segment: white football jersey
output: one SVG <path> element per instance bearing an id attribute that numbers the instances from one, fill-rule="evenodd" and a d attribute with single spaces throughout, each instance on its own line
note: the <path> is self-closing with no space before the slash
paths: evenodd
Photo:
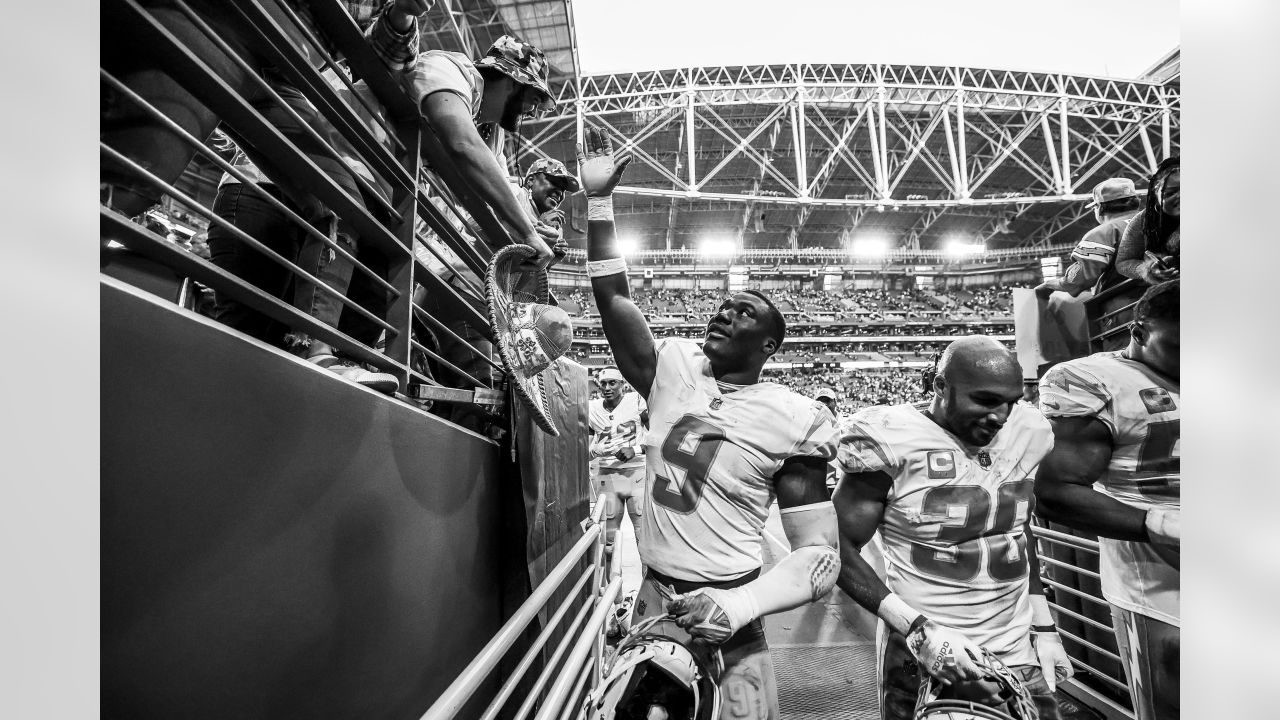
<path id="1" fill-rule="evenodd" d="M 657 344 L 657 369 L 649 397 L 650 429 L 646 437 L 647 476 L 646 507 L 638 543 L 642 563 L 676 579 L 721 581 L 737 577 L 762 566 L 761 546 L 765 521 L 775 497 L 773 478 L 787 460 L 804 455 L 828 462 L 835 456 L 837 430 L 833 416 L 823 405 L 772 382 L 761 382 L 723 393 L 698 342 L 684 339 L 662 339 Z"/>
<path id="2" fill-rule="evenodd" d="M 1040 407 L 1047 417 L 1096 417 L 1110 429 L 1114 445 L 1109 466 L 1094 488 L 1128 505 L 1146 509 L 1155 506 L 1180 508 L 1180 395 L 1178 382 L 1155 373 L 1144 365 L 1124 358 L 1120 351 L 1100 353 L 1054 365 L 1040 382 Z M 1180 571 L 1159 557 L 1148 544 L 1100 537 L 1101 584 L 1104 597 L 1112 604 L 1180 627 Z"/>
<path id="3" fill-rule="evenodd" d="M 589 421 L 592 430 L 595 434 L 591 441 L 593 448 L 609 454 L 599 457 L 599 468 L 615 470 L 630 469 L 645 466 L 642 439 L 644 429 L 641 422 L 641 413 L 646 407 L 638 393 L 629 392 L 624 394 L 615 408 L 610 410 L 605 407 L 603 397 L 592 400 L 589 405 Z M 624 447 L 633 447 L 637 454 L 630 461 L 620 462 L 611 455 Z"/>
<path id="4" fill-rule="evenodd" d="M 985 447 L 968 446 L 925 415 L 926 403 L 871 407 L 858 412 L 842 424 L 839 457 L 844 472 L 885 472 L 892 480 L 880 529 L 888 587 L 912 607 L 940 623 L 956 629 L 1010 665 L 1035 664 L 1036 658 L 1030 640 L 1032 616 L 1028 586 L 1029 568 L 1025 532 L 1034 505 L 1033 475 L 1054 444 L 1049 422 L 1033 407 L 1019 400 L 994 440 Z"/>

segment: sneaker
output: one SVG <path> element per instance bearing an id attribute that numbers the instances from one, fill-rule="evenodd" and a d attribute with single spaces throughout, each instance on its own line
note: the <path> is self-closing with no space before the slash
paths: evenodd
<path id="1" fill-rule="evenodd" d="M 381 372 L 371 371 L 360 364 L 353 361 L 329 355 L 319 355 L 307 360 L 329 370 L 343 378 L 384 394 L 391 395 L 398 389 L 399 385 L 397 378 L 393 375 Z"/>

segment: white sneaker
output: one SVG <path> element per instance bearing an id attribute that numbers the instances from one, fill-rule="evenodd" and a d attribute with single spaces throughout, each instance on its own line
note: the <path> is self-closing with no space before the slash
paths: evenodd
<path id="1" fill-rule="evenodd" d="M 396 377 L 388 373 L 370 371 L 360 364 L 353 361 L 329 355 L 319 355 L 308 360 L 350 381 L 357 383 L 381 393 L 391 395 L 400 387 Z"/>

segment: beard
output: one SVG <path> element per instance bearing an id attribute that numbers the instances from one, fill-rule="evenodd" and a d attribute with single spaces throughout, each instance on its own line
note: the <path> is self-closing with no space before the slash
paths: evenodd
<path id="1" fill-rule="evenodd" d="M 516 132 L 519 128 L 521 119 L 523 115 L 523 100 L 526 90 L 522 85 L 518 92 L 514 93 L 509 97 L 504 105 L 502 115 L 498 123 L 501 128 L 508 132 Z"/>

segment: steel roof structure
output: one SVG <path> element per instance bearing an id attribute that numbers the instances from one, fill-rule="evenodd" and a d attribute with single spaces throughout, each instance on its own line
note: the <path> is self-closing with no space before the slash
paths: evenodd
<path id="1" fill-rule="evenodd" d="M 581 77 L 569 0 L 440 0 L 424 25 L 423 46 L 457 50 L 477 58 L 498 35 L 511 32 L 541 47 L 549 58 L 557 103 L 553 115 L 525 123 L 511 156 L 523 168 L 540 156 L 554 157 L 573 167 L 574 148 L 586 126 L 600 128 L 635 159 L 614 199 L 619 231 L 643 250 L 694 248 L 704 237 L 732 240 L 741 248 L 845 248 L 856 238 L 874 234 L 903 249 L 941 249 L 952 239 L 999 248 L 1072 243 L 1094 224 L 1085 202 L 1094 184 L 1111 176 L 1128 176 L 1141 187 L 1160 160 L 1180 150 L 1180 52 L 1175 48 L 1137 80 L 960 67 L 871 64 L 696 67 Z"/>

